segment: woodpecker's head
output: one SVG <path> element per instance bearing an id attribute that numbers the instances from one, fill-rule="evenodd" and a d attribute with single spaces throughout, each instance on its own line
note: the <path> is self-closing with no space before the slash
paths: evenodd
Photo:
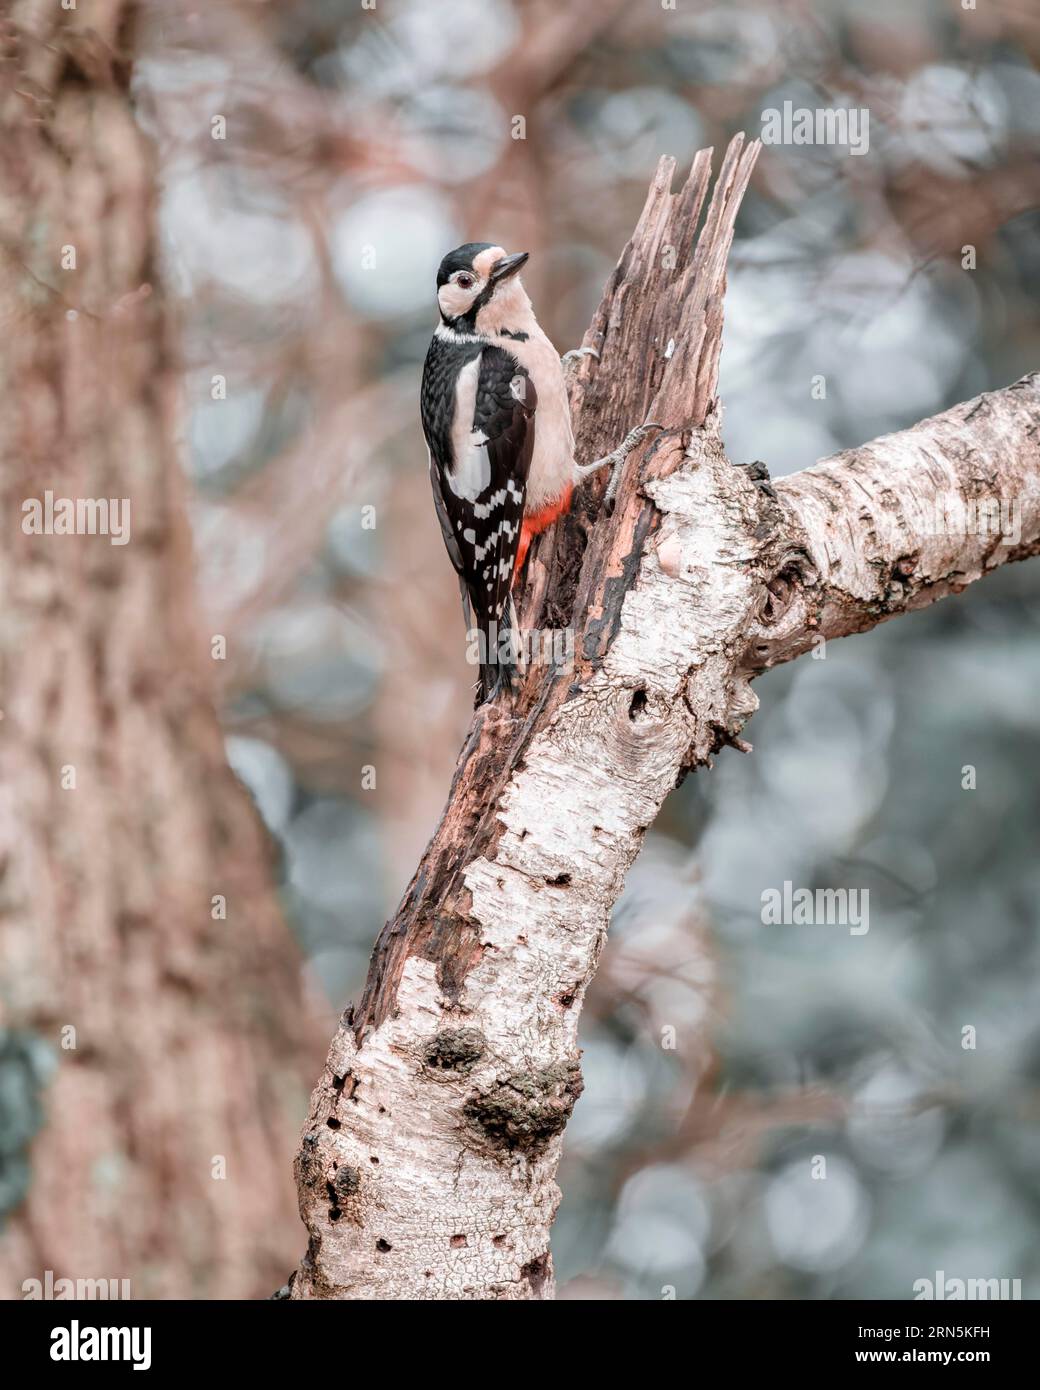
<path id="1" fill-rule="evenodd" d="M 440 265 L 437 278 L 437 297 L 443 324 L 457 331 L 492 336 L 504 329 L 521 330 L 532 315 L 530 301 L 521 284 L 518 273 L 529 257 L 526 252 L 509 255 L 502 247 L 486 243 L 467 243 L 446 255 Z"/>

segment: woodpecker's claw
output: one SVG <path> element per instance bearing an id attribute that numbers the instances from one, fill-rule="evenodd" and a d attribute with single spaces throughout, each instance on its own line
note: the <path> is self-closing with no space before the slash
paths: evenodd
<path id="1" fill-rule="evenodd" d="M 647 421 L 631 430 L 621 443 L 609 454 L 589 464 L 577 467 L 579 475 L 585 477 L 605 466 L 611 467 L 611 476 L 603 501 L 603 505 L 607 515 L 612 515 L 615 497 L 625 462 L 630 454 L 641 442 L 651 430 L 665 428 L 659 422 Z"/>
<path id="2" fill-rule="evenodd" d="M 583 346 L 568 351 L 561 356 L 561 363 L 565 365 L 577 360 L 586 355 L 599 359 L 600 355 L 599 351 L 593 347 Z"/>

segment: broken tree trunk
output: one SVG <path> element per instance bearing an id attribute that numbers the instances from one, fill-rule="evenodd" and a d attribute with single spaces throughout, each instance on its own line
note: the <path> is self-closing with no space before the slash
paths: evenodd
<path id="1" fill-rule="evenodd" d="M 1037 487 L 1040 390 L 1034 377 L 779 482 L 773 496 L 724 456 L 716 395 L 726 263 L 735 217 L 758 150 L 736 138 L 729 148 L 699 235 L 695 237 L 710 178 L 710 151 L 700 152 L 680 193 L 670 193 L 673 163 L 663 160 L 638 225 L 585 339 L 600 355 L 583 357 L 571 388 L 580 459 L 602 455 L 632 424 L 649 417 L 666 427 L 630 458 L 610 519 L 590 495 L 531 552 L 521 608 L 522 628 L 574 630 L 573 669 L 531 665 L 517 700 L 478 708 L 459 760 L 446 810 L 397 914 L 379 936 L 363 998 L 342 1020 L 317 1089 L 297 1162 L 301 1210 L 311 1241 L 291 1289 L 294 1298 L 548 1298 L 554 1290 L 548 1240 L 559 1197 L 555 1177 L 564 1127 L 581 1090 L 577 1021 L 624 878 L 669 790 L 738 734 L 757 704 L 749 681 L 824 637 L 846 635 L 960 589 L 995 565 L 1040 549 L 1040 491 Z M 978 534 L 970 505 L 993 498 L 1018 501 L 1017 535 Z"/>

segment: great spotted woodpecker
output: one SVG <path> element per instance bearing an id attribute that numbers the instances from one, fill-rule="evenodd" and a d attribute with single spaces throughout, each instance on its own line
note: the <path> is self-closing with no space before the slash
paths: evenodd
<path id="1" fill-rule="evenodd" d="M 609 463 L 615 469 L 611 492 L 625 457 L 653 425 L 637 426 L 613 453 L 584 467 L 577 465 L 566 385 L 560 357 L 538 323 L 518 275 L 529 253 L 507 254 L 501 246 L 470 242 L 445 255 L 436 277 L 440 319 L 426 356 L 421 391 L 421 418 L 429 453 L 434 502 L 448 553 L 458 575 L 468 624 L 471 608 L 481 643 L 479 700 L 494 696 L 503 678 L 511 682 L 513 662 L 505 635 L 516 623 L 510 591 L 533 539 L 570 507 L 575 485 L 582 476 Z"/>

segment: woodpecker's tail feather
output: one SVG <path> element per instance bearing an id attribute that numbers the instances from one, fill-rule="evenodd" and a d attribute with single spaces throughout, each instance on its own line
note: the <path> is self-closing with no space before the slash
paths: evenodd
<path id="1" fill-rule="evenodd" d="M 479 637 L 481 650 L 480 675 L 477 690 L 476 705 L 496 699 L 505 688 L 511 692 L 515 689 L 517 671 L 523 669 L 518 639 L 519 631 L 511 595 L 505 612 L 501 620 L 479 615 Z"/>
<path id="2" fill-rule="evenodd" d="M 513 684 L 510 671 L 502 665 L 488 665 L 480 667 L 480 676 L 476 692 L 475 707 L 481 704 L 494 701 L 499 695 L 504 687 L 511 689 Z"/>

